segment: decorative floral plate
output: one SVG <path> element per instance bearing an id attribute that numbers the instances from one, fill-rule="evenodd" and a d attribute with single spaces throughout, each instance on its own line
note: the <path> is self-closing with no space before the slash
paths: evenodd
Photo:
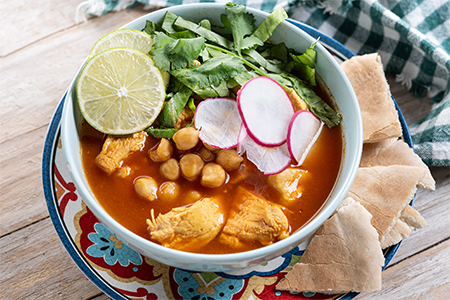
<path id="1" fill-rule="evenodd" d="M 275 290 L 276 285 L 300 258 L 307 245 L 303 244 L 286 254 L 260 266 L 226 273 L 191 272 L 161 264 L 149 258 L 142 256 L 113 234 L 99 222 L 82 200 L 71 178 L 60 140 L 60 127 L 61 115 L 66 95 L 64 95 L 55 112 L 46 137 L 43 158 L 43 185 L 49 213 L 60 238 L 72 258 L 86 276 L 106 294 L 113 299 L 196 299 L 200 300 L 251 299 L 280 299 L 353 299 L 358 293 L 350 293 L 343 295 L 329 295 L 309 293 L 292 294 Z M 341 44 L 310 27 L 293 20 L 288 20 L 316 38 L 320 36 L 320 41 L 340 63 L 355 55 Z M 403 130 L 404 139 L 412 148 L 412 141 L 402 114 L 395 102 Z M 398 249 L 399 244 L 385 250 L 385 267 Z"/>

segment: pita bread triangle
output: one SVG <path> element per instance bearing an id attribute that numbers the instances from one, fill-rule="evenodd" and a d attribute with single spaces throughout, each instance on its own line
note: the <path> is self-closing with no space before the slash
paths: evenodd
<path id="1" fill-rule="evenodd" d="M 360 106 L 363 124 L 363 142 L 374 142 L 388 138 L 395 137 L 400 137 L 402 134 L 401 126 L 398 118 L 398 114 L 391 96 L 390 89 L 384 73 L 380 56 L 376 53 L 365 55 L 355 56 L 345 61 L 340 65 L 346 74 L 354 90 Z"/>
<path id="2" fill-rule="evenodd" d="M 402 211 L 399 219 L 390 230 L 386 233 L 382 243 L 381 244 L 382 250 L 388 247 L 396 244 L 409 236 L 412 230 L 416 230 L 425 227 L 426 223 L 425 219 L 421 216 L 419 212 L 409 205 L 406 205 Z"/>
<path id="3" fill-rule="evenodd" d="M 379 234 L 379 239 L 382 244 L 388 232 L 392 229 L 399 219 L 402 211 L 409 203 L 412 199 L 417 189 L 417 186 L 424 185 L 422 181 L 425 170 L 423 168 L 417 167 L 394 165 L 389 166 L 379 166 L 363 168 L 359 168 L 354 181 L 347 195 L 359 202 L 371 213 L 373 217 L 371 222 Z"/>
<path id="4" fill-rule="evenodd" d="M 364 291 L 373 292 L 381 289 L 381 274 L 384 258 L 378 240 L 378 234 L 371 224 L 371 215 L 362 205 L 350 198 L 346 198 L 332 217 L 327 220 L 317 231 L 301 258 L 300 262 L 296 264 L 276 286 L 277 290 L 285 290 L 293 292 L 342 293 L 352 291 L 359 292 Z"/>
<path id="5" fill-rule="evenodd" d="M 435 188 L 435 182 L 428 167 L 406 142 L 400 139 L 392 138 L 373 143 L 365 143 L 363 146 L 363 150 L 360 163 L 360 167 L 384 166 L 395 165 L 416 166 L 424 169 L 424 176 L 420 183 L 423 183 L 422 188 L 434 190 Z"/>

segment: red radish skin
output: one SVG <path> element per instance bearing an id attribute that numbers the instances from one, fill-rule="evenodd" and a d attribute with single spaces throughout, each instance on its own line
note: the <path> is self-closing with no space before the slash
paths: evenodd
<path id="1" fill-rule="evenodd" d="M 311 113 L 311 112 L 302 110 L 296 112 L 290 122 L 287 137 L 287 147 L 292 158 L 297 166 L 300 166 L 304 161 L 311 148 L 319 136 L 323 127 L 323 122 Z"/>
<path id="2" fill-rule="evenodd" d="M 238 111 L 236 99 L 225 97 L 220 98 L 210 98 L 206 99 L 199 104 L 196 110 L 195 117 L 195 127 L 200 130 L 199 138 L 205 143 L 219 149 L 228 149 L 236 147 L 238 144 L 239 133 L 242 126 L 242 122 Z"/>
<path id="3" fill-rule="evenodd" d="M 244 84 L 237 94 L 237 103 L 240 116 L 249 136 L 259 145 L 268 147 L 281 145 L 286 142 L 289 123 L 294 113 L 294 108 L 290 99 L 285 90 L 275 81 L 268 77 L 255 77 Z"/>

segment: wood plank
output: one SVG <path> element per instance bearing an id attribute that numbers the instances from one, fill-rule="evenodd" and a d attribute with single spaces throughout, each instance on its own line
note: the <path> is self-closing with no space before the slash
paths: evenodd
<path id="1" fill-rule="evenodd" d="M 450 193 L 450 167 L 431 167 L 430 169 L 436 181 L 436 191 L 418 189 L 415 200 L 415 207 L 427 221 L 427 227 L 412 233 L 410 237 L 403 241 L 398 251 L 390 263 L 393 264 L 429 247 L 438 241 L 444 240 L 450 238 L 450 233 L 447 229 L 450 225 L 448 218 L 450 211 L 450 204 L 447 197 Z M 424 118 L 430 112 L 432 105 L 431 101 L 427 97 L 419 98 L 415 97 L 406 87 L 395 81 L 395 76 L 389 74 L 387 78 L 391 88 L 391 92 L 396 100 L 408 126 Z"/>
<path id="2" fill-rule="evenodd" d="M 0 144 L 0 168 L 2 172 L 0 179 L 0 210 L 1 214 L 0 223 L 0 236 L 2 236 L 45 217 L 48 215 L 47 208 L 42 187 L 41 168 L 42 150 L 47 128 L 45 126 Z"/>
<path id="3" fill-rule="evenodd" d="M 0 7 L 1 14 L 0 23 L 0 28 L 3 28 L 0 32 L 1 39 L 0 48 L 0 57 L 3 57 L 59 31 L 66 29 L 75 25 L 76 8 L 82 1 L 78 0 L 58 1 L 59 0 L 43 1 L 26 0 L 14 1 L 0 0 Z"/>
<path id="4" fill-rule="evenodd" d="M 56 106 L 95 42 L 103 35 L 149 12 L 141 9 L 132 9 L 118 13 L 111 13 L 104 16 L 76 26 L 41 40 L 6 57 L 0 58 L 0 90 L 2 94 L 2 101 L 0 101 L 0 126 L 2 130 L 1 142 L 43 126 L 49 122 Z M 27 120 L 26 122 L 18 120 Z"/>
<path id="5" fill-rule="evenodd" d="M 1 258 L 0 279 L 0 294 L 3 299 L 86 299 L 97 296 L 102 293 L 78 268 L 66 251 L 59 239 L 49 217 L 41 221 L 17 231 L 0 239 Z"/>
<path id="6" fill-rule="evenodd" d="M 450 267 L 450 239 L 438 245 L 420 253 L 392 267 L 386 269 L 383 273 L 382 291 L 370 294 L 360 294 L 354 300 L 387 299 L 394 299 L 398 300 L 405 299 L 411 300 L 418 299 L 443 300 L 449 299 L 450 291 L 450 277 L 449 273 Z"/>
<path id="7" fill-rule="evenodd" d="M 104 294 L 102 294 L 98 296 L 91 299 L 92 300 L 109 300 L 112 298 L 110 298 L 106 295 Z"/>
<path id="8" fill-rule="evenodd" d="M 447 240 L 450 236 L 450 217 L 450 204 L 449 200 L 450 190 L 450 169 L 447 167 L 434 167 L 430 169 L 436 181 L 436 191 L 424 190 L 418 190 L 415 201 L 415 207 L 427 222 L 427 227 L 421 229 L 413 232 L 408 238 L 403 241 L 397 252 L 391 262 L 393 264 L 427 248 L 440 241 Z"/>

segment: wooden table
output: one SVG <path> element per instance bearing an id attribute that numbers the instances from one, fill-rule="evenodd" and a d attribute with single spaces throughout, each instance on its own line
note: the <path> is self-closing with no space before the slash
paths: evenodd
<path id="1" fill-rule="evenodd" d="M 85 23 L 75 24 L 75 10 L 81 0 L 13 1 L 0 0 L 0 122 L 1 126 L 0 153 L 0 299 L 107 299 L 108 297 L 86 278 L 66 252 L 54 229 L 48 213 L 42 186 L 41 172 L 42 150 L 49 122 L 64 92 L 95 41 L 103 35 L 148 12 L 139 6 L 126 11 L 111 13 L 99 18 L 94 18 Z M 355 299 L 450 299 L 450 169 L 442 167 L 430 168 L 436 181 L 436 191 L 418 190 L 416 198 L 416 208 L 427 220 L 429 226 L 414 233 L 404 241 L 388 267 L 383 273 L 383 290 L 374 294 L 361 294 Z M 409 124 L 422 118 L 430 108 L 430 103 L 424 99 L 416 99 L 402 86 L 395 82 L 394 77 L 389 77 L 393 94 Z"/>

